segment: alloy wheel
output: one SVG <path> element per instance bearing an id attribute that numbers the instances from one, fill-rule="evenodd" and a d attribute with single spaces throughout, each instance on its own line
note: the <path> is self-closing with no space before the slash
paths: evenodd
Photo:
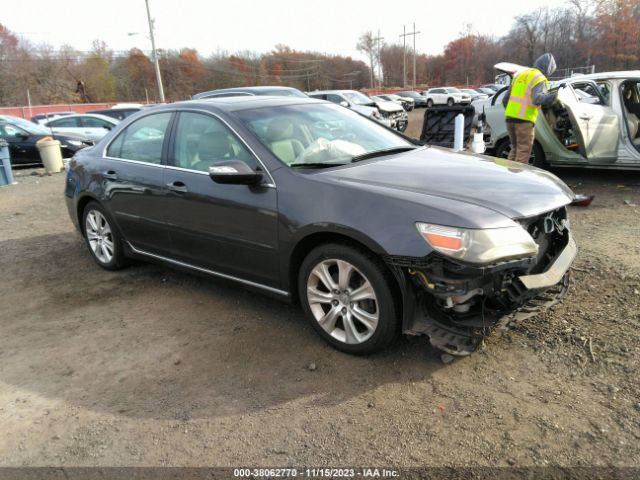
<path id="1" fill-rule="evenodd" d="M 348 344 L 359 344 L 368 340 L 375 332 L 378 326 L 379 316 L 378 300 L 374 289 L 370 281 L 357 269 L 347 261 L 335 259 L 327 259 L 317 264 L 310 273 L 307 282 L 307 300 L 311 311 L 318 324 L 330 335 L 338 341 Z"/>
<path id="2" fill-rule="evenodd" d="M 113 259 L 114 255 L 114 242 L 111 228 L 104 215 L 100 212 L 96 210 L 91 210 L 86 214 L 85 228 L 86 236 L 90 247 L 95 256 L 101 263 L 106 264 L 110 263 Z"/>

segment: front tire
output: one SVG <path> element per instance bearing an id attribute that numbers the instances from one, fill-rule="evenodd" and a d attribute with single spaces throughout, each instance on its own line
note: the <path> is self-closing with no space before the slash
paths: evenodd
<path id="1" fill-rule="evenodd" d="M 117 270 L 125 267 L 127 263 L 120 235 L 111 218 L 104 208 L 96 202 L 92 201 L 87 204 L 84 210 L 82 220 L 85 241 L 92 256 L 98 265 L 107 270 Z"/>
<path id="2" fill-rule="evenodd" d="M 432 108 L 434 103 L 432 99 L 428 99 L 426 104 L 427 108 Z"/>
<path id="3" fill-rule="evenodd" d="M 299 297 L 305 312 L 314 329 L 334 348 L 347 353 L 359 355 L 370 354 L 383 349 L 395 339 L 398 329 L 396 304 L 390 287 L 392 280 L 385 271 L 377 258 L 349 246 L 338 244 L 328 244 L 317 247 L 308 254 L 301 266 L 298 283 Z"/>

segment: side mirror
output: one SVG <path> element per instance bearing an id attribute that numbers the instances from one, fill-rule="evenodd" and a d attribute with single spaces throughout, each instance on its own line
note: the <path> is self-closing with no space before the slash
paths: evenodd
<path id="1" fill-rule="evenodd" d="M 344 107 L 348 107 L 350 106 L 348 102 L 343 100 L 343 101 L 340 102 L 340 105 Z"/>
<path id="2" fill-rule="evenodd" d="M 256 185 L 262 180 L 262 173 L 254 171 L 244 162 L 238 160 L 222 161 L 209 168 L 209 177 L 215 182 L 221 184 Z"/>
<path id="3" fill-rule="evenodd" d="M 107 125 L 103 125 L 103 128 L 107 130 L 108 131 L 109 131 L 113 128 L 111 126 Z"/>
<path id="4" fill-rule="evenodd" d="M 25 139 L 29 138 L 29 134 L 28 134 L 24 132 L 17 132 L 15 135 L 16 137 L 24 140 Z"/>

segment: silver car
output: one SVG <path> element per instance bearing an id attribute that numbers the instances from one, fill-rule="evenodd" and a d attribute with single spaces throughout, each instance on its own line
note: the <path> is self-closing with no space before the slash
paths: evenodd
<path id="1" fill-rule="evenodd" d="M 72 115 L 61 116 L 48 121 L 43 125 L 53 133 L 68 134 L 76 134 L 83 135 L 94 141 L 98 141 L 119 123 L 117 119 L 103 115 L 97 114 L 76 114 Z"/>
<path id="2" fill-rule="evenodd" d="M 558 99 L 552 107 L 544 109 L 536 124 L 535 131 L 535 141 L 530 162 L 538 166 L 582 166 L 618 168 L 640 168 L 640 71 L 619 71 L 576 76 L 552 83 L 550 88 L 558 90 Z M 485 112 L 487 131 L 484 136 L 488 149 L 498 157 L 507 157 L 511 147 L 507 134 L 502 100 L 507 91 L 506 87 L 489 100 L 473 103 L 478 113 Z M 518 73 L 516 68 L 510 74 Z"/>

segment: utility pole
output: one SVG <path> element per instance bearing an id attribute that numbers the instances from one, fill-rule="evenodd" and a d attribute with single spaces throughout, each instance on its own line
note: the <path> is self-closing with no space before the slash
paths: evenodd
<path id="1" fill-rule="evenodd" d="M 412 87 L 415 91 L 416 85 L 416 47 L 415 42 L 417 33 L 418 34 L 422 32 L 417 32 L 415 28 L 415 22 L 413 25 L 413 31 L 411 34 L 413 37 L 413 80 Z"/>
<path id="2" fill-rule="evenodd" d="M 156 82 L 157 80 L 158 96 L 159 102 L 164 103 L 165 99 L 158 57 L 156 48 L 155 44 L 154 33 L 154 20 L 152 20 L 149 7 L 149 0 L 145 0 L 149 26 L 150 37 L 155 68 Z"/>
<path id="3" fill-rule="evenodd" d="M 379 84 L 379 88 L 383 87 L 382 86 L 382 74 L 381 53 L 381 41 L 385 38 L 380 36 L 380 30 L 378 30 L 378 35 L 376 36 L 378 37 L 373 40 L 377 42 L 378 48 L 378 56 Z"/>
<path id="4" fill-rule="evenodd" d="M 403 88 L 407 87 L 406 86 L 406 34 L 406 27 L 407 26 L 403 25 L 403 34 L 399 36 L 402 37 L 403 41 Z"/>
<path id="5" fill-rule="evenodd" d="M 413 76 L 412 89 L 415 89 L 416 83 L 416 48 L 415 43 L 416 35 L 422 33 L 415 30 L 415 23 L 414 23 L 412 32 L 407 33 L 405 28 L 405 33 L 400 36 L 403 37 L 403 43 L 407 36 L 413 36 Z M 406 48 L 405 50 L 405 85 L 406 83 Z M 404 47 L 404 42 L 403 45 Z"/>

